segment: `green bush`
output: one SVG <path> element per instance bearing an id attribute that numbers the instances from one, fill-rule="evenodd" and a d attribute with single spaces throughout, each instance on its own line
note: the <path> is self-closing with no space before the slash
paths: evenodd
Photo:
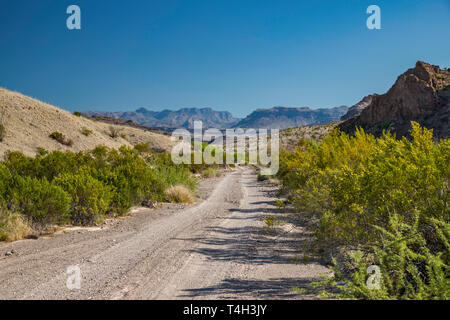
<path id="1" fill-rule="evenodd" d="M 0 205 L 1 207 L 3 201 L 4 203 L 8 198 L 9 200 L 10 193 L 10 189 L 12 182 L 12 176 L 9 169 L 4 165 L 5 164 L 0 163 Z"/>
<path id="2" fill-rule="evenodd" d="M 388 132 L 378 139 L 359 130 L 354 137 L 336 131 L 328 135 L 321 143 L 301 146 L 293 154 L 285 153 L 281 156 L 279 176 L 297 212 L 307 216 L 316 237 L 318 246 L 327 251 L 339 246 L 354 254 L 347 257 L 348 265 L 340 263 L 335 267 L 336 281 L 345 281 L 346 285 L 341 287 L 344 296 L 356 298 L 429 299 L 450 297 L 449 267 L 450 251 L 450 213 L 449 208 L 450 146 L 448 138 L 437 144 L 433 143 L 432 133 L 413 122 L 412 141 L 406 139 L 398 140 Z M 371 290 L 366 285 L 368 265 L 378 265 L 381 270 L 381 289 Z"/>
<path id="3" fill-rule="evenodd" d="M 155 167 L 154 172 L 156 178 L 161 181 L 166 185 L 171 186 L 181 185 L 186 187 L 192 191 L 194 190 L 197 184 L 196 181 L 191 178 L 191 173 L 187 168 L 180 166 L 175 166 L 162 165 Z"/>
<path id="4" fill-rule="evenodd" d="M 56 151 L 48 152 L 42 149 L 36 157 L 32 158 L 17 152 L 6 152 L 4 163 L 0 163 L 0 205 L 5 204 L 16 212 L 30 218 L 34 224 L 42 225 L 55 223 L 62 224 L 69 222 L 84 225 L 101 222 L 108 215 L 125 214 L 130 207 L 157 201 L 164 201 L 167 197 L 165 191 L 169 186 L 182 185 L 192 190 L 196 187 L 188 166 L 176 166 L 171 162 L 170 155 L 147 153 L 145 159 L 136 148 L 122 147 L 118 150 L 100 146 L 92 150 L 75 153 L 70 151 L 64 152 Z"/>
<path id="5" fill-rule="evenodd" d="M 32 220 L 32 224 L 43 226 L 50 224 L 63 224 L 68 222 L 68 211 L 70 204 L 70 196 L 60 187 L 50 182 L 46 179 L 38 179 L 36 178 L 15 176 L 12 191 L 12 198 L 14 205 L 15 211 L 21 213 Z"/>
<path id="6" fill-rule="evenodd" d="M 78 117 L 81 117 L 82 115 L 82 113 L 77 111 L 76 110 L 73 114 Z"/>
<path id="7" fill-rule="evenodd" d="M 6 130 L 4 125 L 0 120 L 0 141 L 1 143 L 4 139 L 6 134 Z"/>
<path id="8" fill-rule="evenodd" d="M 93 134 L 93 131 L 87 128 L 88 127 L 84 127 L 81 129 L 81 133 L 86 136 L 88 137 L 89 136 Z"/>
<path id="9" fill-rule="evenodd" d="M 69 139 L 66 138 L 63 133 L 58 132 L 54 132 L 50 134 L 49 137 L 64 145 L 68 146 L 72 146 L 73 144 L 73 140 Z"/>
<path id="10" fill-rule="evenodd" d="M 151 148 L 149 143 L 148 142 L 146 143 L 135 144 L 134 149 L 140 153 L 140 154 L 149 153 L 151 152 Z"/>
<path id="11" fill-rule="evenodd" d="M 72 223 L 80 225 L 85 225 L 99 223 L 104 220 L 106 212 L 108 211 L 112 195 L 110 188 L 106 186 L 101 182 L 97 180 L 87 173 L 82 171 L 75 173 L 67 173 L 57 176 L 54 181 L 58 185 L 70 195 L 71 199 L 71 203 L 69 213 Z"/>

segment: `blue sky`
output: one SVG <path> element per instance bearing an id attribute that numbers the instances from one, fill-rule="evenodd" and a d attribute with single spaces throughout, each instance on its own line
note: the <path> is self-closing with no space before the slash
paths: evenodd
<path id="1" fill-rule="evenodd" d="M 218 110 L 226 110 L 239 117 L 245 116 L 256 108 L 267 108 L 277 105 L 319 108 L 354 104 L 364 96 L 373 93 L 384 93 L 394 82 L 397 76 L 420 60 L 450 68 L 450 0 L 365 1 L 349 0 L 334 1 L 194 0 L 177 1 L 171 0 L 152 1 L 148 0 L 69 0 L 0 0 L 0 86 L 29 95 L 69 110 L 134 110 L 139 107 L 146 107 L 153 110 L 176 109 L 183 107 L 211 107 Z M 66 27 L 66 8 L 72 4 L 80 5 L 82 15 L 82 29 L 70 31 Z M 382 30 L 367 30 L 366 25 L 366 8 L 373 3 L 381 7 Z"/>

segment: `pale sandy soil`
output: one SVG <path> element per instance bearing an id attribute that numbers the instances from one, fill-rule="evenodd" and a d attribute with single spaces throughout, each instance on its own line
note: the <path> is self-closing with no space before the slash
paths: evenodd
<path id="1" fill-rule="evenodd" d="M 0 157 L 7 151 L 19 151 L 29 156 L 35 155 L 38 147 L 50 150 L 70 150 L 75 152 L 92 149 L 99 145 L 103 145 L 112 148 L 118 148 L 123 145 L 131 146 L 139 143 L 148 142 L 154 149 L 170 150 L 174 144 L 168 136 L 153 133 L 125 126 L 111 125 L 76 116 L 67 111 L 15 92 L 0 88 L 0 120 L 6 130 L 6 134 L 0 145 Z M 73 140 L 73 147 L 66 146 L 48 137 L 54 131 L 63 133 L 66 138 Z M 110 135 L 110 127 L 117 128 L 120 136 L 113 139 Z M 91 130 L 92 134 L 86 137 L 82 132 L 83 128 Z"/>

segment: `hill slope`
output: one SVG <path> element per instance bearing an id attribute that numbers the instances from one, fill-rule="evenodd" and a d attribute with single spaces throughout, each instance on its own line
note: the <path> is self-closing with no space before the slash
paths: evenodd
<path id="1" fill-rule="evenodd" d="M 236 127 L 245 128 L 260 128 L 283 129 L 301 126 L 306 126 L 331 123 L 337 121 L 347 112 L 348 108 L 345 106 L 327 109 L 318 109 L 302 108 L 282 107 L 278 106 L 270 109 L 258 109 L 237 124 Z"/>
<path id="2" fill-rule="evenodd" d="M 169 150 L 173 144 L 170 137 L 125 126 L 111 125 L 76 116 L 66 111 L 19 93 L 0 88 L 0 120 L 5 129 L 4 137 L 0 143 L 0 157 L 7 151 L 19 151 L 29 156 L 35 155 L 39 147 L 49 150 L 71 150 L 75 152 L 94 148 L 99 145 L 115 148 L 125 145 L 133 145 L 139 143 L 148 142 L 154 149 Z M 48 137 L 54 131 L 61 132 L 68 139 L 73 140 L 73 144 L 70 148 Z M 114 128 L 119 134 L 116 138 L 112 138 L 110 128 Z M 83 128 L 93 132 L 87 136 L 82 133 Z"/>
<path id="3" fill-rule="evenodd" d="M 434 134 L 437 139 L 442 138 L 449 137 L 450 97 L 450 70 L 431 65 L 424 62 L 419 61 L 414 68 L 407 70 L 404 74 L 400 75 L 395 83 L 387 93 L 382 95 L 374 96 L 370 104 L 357 116 L 347 120 L 340 125 L 341 130 L 349 133 L 353 133 L 356 127 L 362 127 L 368 132 L 376 135 L 380 135 L 384 128 L 396 133 L 398 137 L 404 136 L 408 136 L 408 132 L 411 128 L 410 122 L 415 121 L 427 128 L 434 130 Z"/>

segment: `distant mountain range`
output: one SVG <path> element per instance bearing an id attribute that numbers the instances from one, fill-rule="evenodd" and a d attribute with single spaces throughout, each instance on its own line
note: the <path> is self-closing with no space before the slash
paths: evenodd
<path id="1" fill-rule="evenodd" d="M 228 111 L 216 111 L 210 108 L 183 108 L 175 111 L 171 110 L 155 111 L 151 111 L 144 108 L 141 108 L 133 112 L 112 112 L 90 111 L 84 112 L 83 115 L 91 117 L 109 117 L 118 119 L 129 120 L 144 126 L 156 128 L 165 128 L 169 129 L 176 128 L 184 128 L 193 129 L 194 121 L 199 120 L 203 122 L 203 128 L 216 128 L 221 129 L 233 127 L 241 120 L 233 117 Z"/>
<path id="2" fill-rule="evenodd" d="M 257 109 L 235 126 L 243 128 L 260 128 L 283 129 L 294 127 L 303 126 L 325 124 L 337 121 L 348 111 L 348 106 L 343 106 L 326 109 L 311 109 L 307 107 L 299 108 L 277 106 L 269 109 Z"/>
<path id="3" fill-rule="evenodd" d="M 136 123 L 147 127 L 167 129 L 180 128 L 192 129 L 195 120 L 201 120 L 203 123 L 203 128 L 216 128 L 221 129 L 237 127 L 244 128 L 263 128 L 284 129 L 292 127 L 309 125 L 322 124 L 338 121 L 349 109 L 345 106 L 327 109 L 318 109 L 286 107 L 277 106 L 269 109 L 258 109 L 245 118 L 241 119 L 236 118 L 226 111 L 216 111 L 210 108 L 185 108 L 174 111 L 170 110 L 158 111 L 152 111 L 142 108 L 132 112 L 114 112 L 88 111 L 83 113 L 85 116 L 101 118 L 102 117 L 109 117 L 115 119 L 130 120 Z"/>

